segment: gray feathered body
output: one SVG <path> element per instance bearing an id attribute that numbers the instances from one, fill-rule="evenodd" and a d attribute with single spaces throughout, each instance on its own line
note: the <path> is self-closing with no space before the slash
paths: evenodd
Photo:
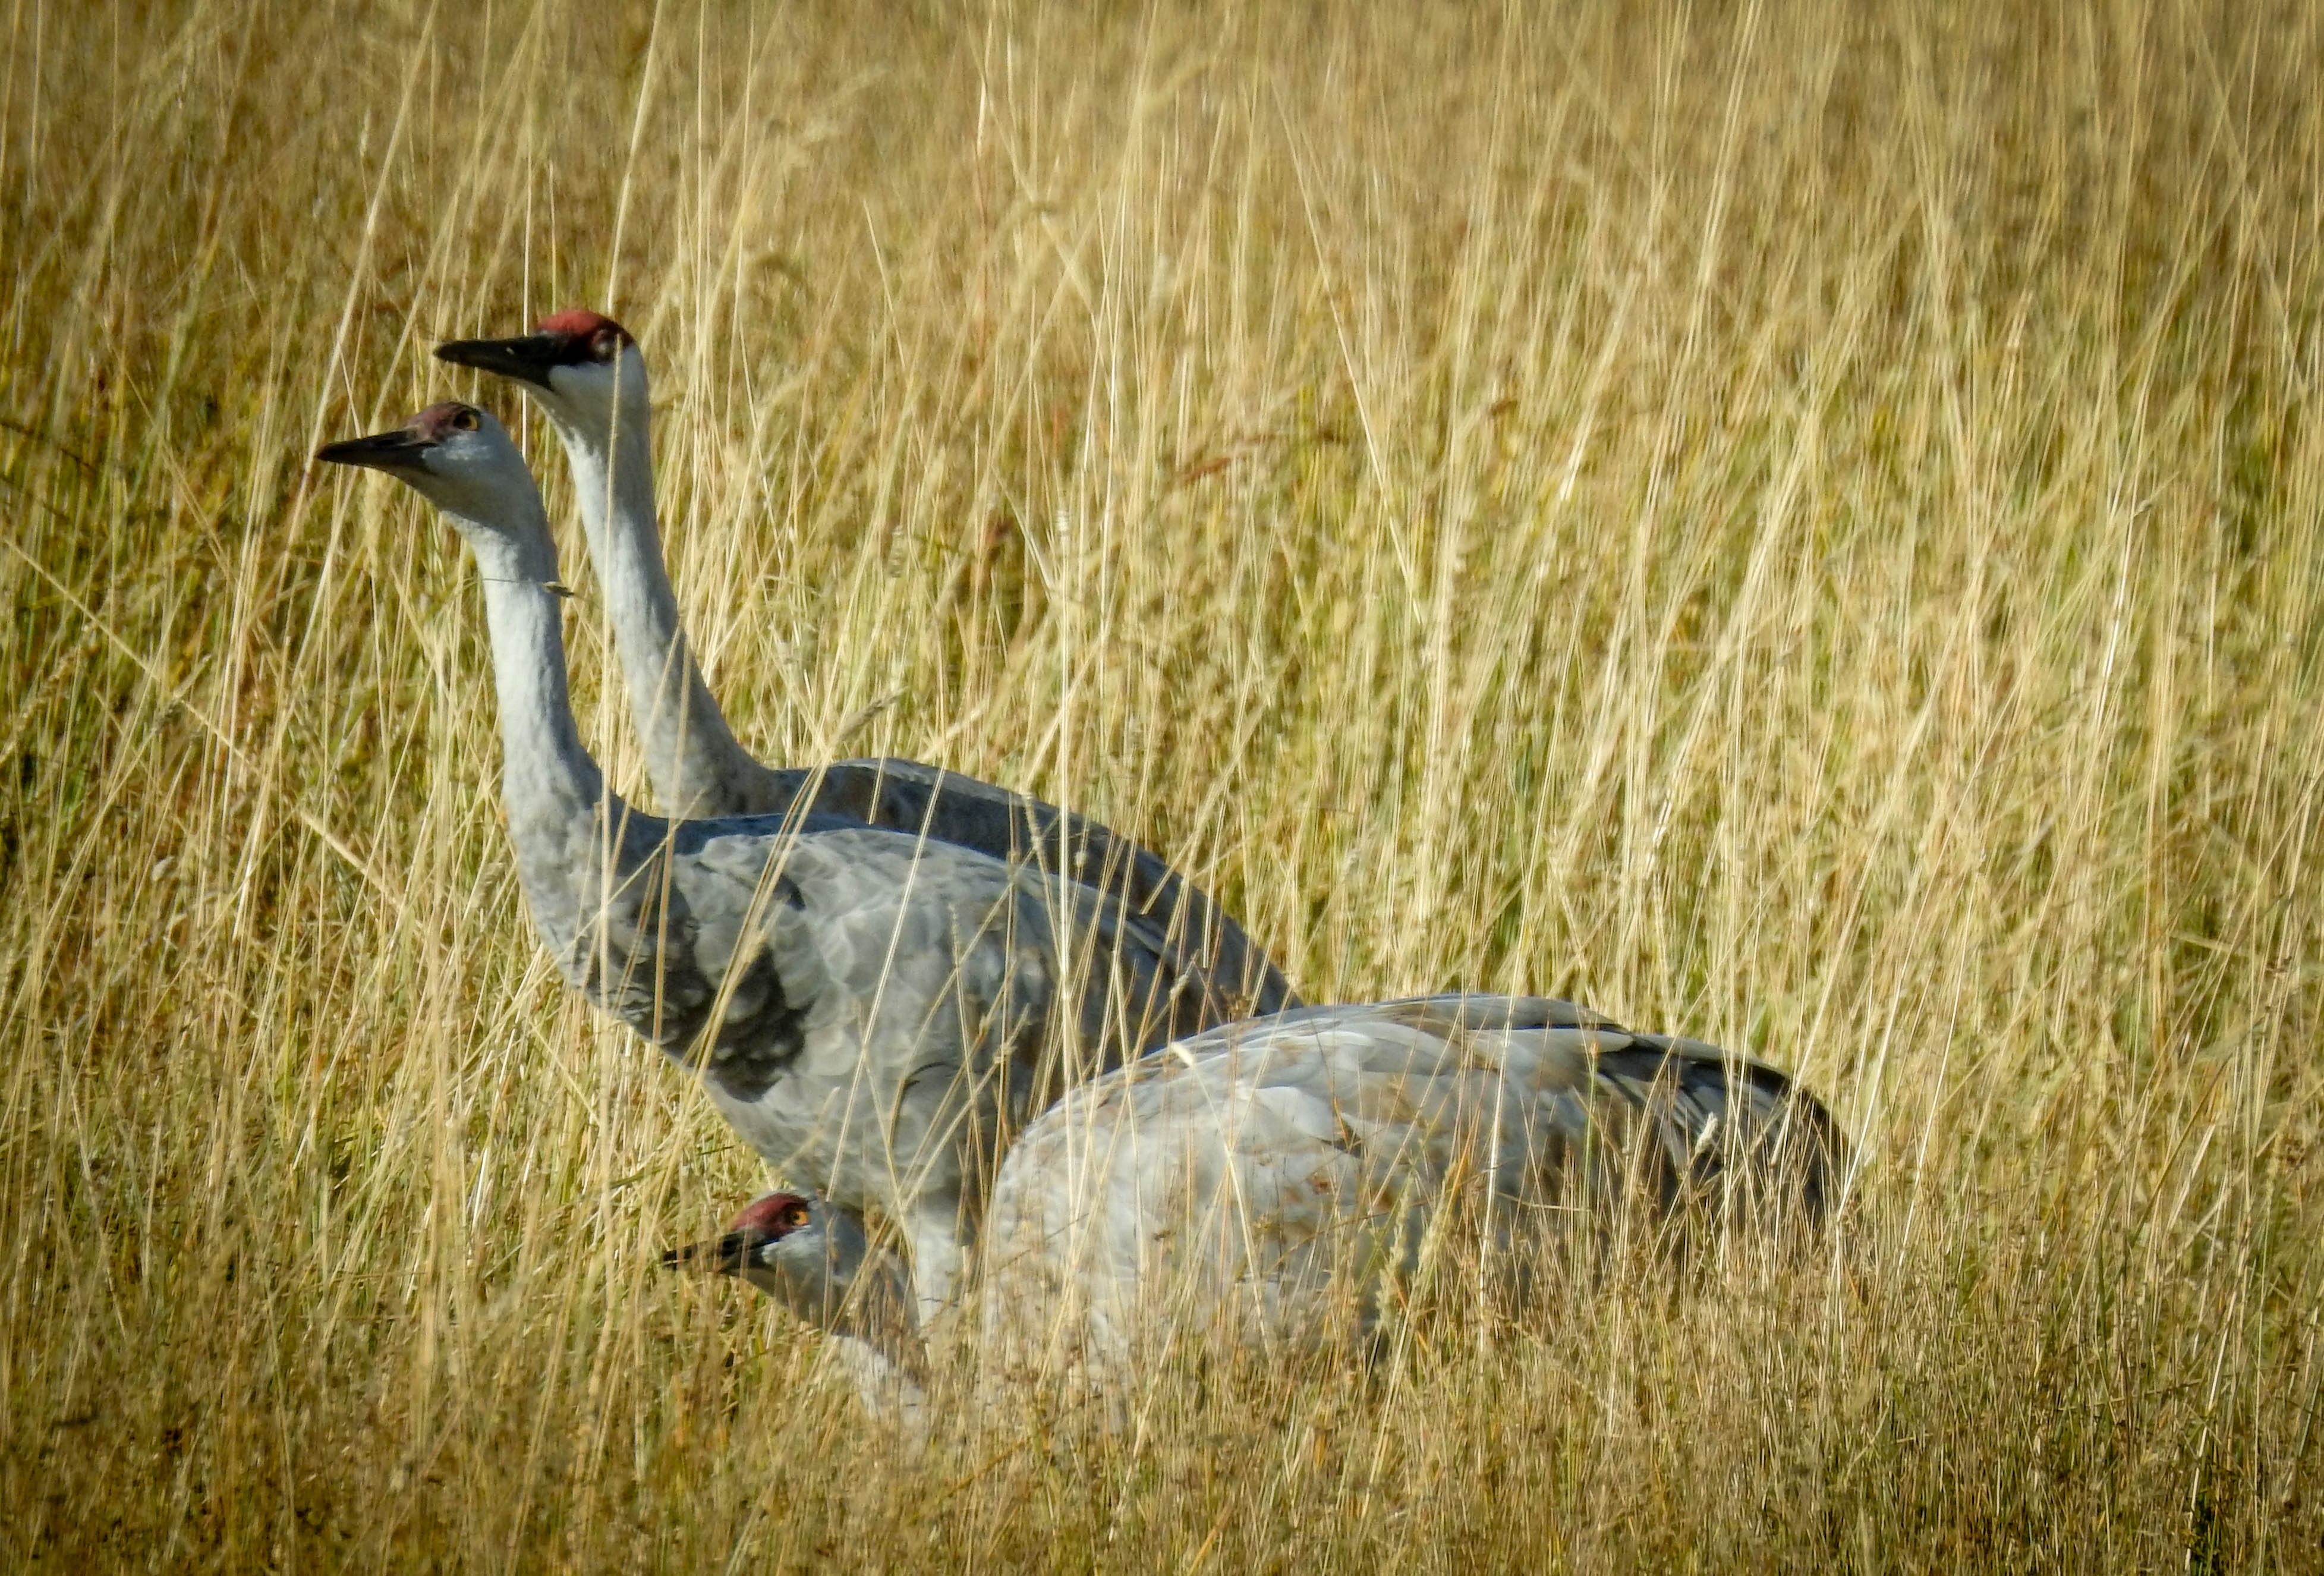
<path id="1" fill-rule="evenodd" d="M 844 760 L 818 768 L 768 768 L 752 761 L 728 760 L 715 799 L 752 816 L 825 816 L 949 843 L 1084 889 L 1080 900 L 1138 923 L 1142 932 L 1161 947 L 1182 989 L 1204 994 L 1200 1021 L 1217 1022 L 1282 1010 L 1300 1004 L 1278 969 L 1228 912 L 1157 854 L 1093 820 L 1031 797 L 952 771 L 897 757 Z"/>
<path id="2" fill-rule="evenodd" d="M 1694 1205 L 1771 1207 L 1795 1219 L 1821 1219 L 1832 1197 L 1840 1142 L 1824 1109 L 1771 1066 L 1699 1042 L 1628 1031 L 1568 1002 L 1530 998 L 1444 996 L 1368 1005 L 1312 1008 L 1210 1029 L 1073 1091 L 1025 1130 L 1000 1172 L 981 1254 L 985 1356 L 1005 1374 L 1120 1376 L 1152 1344 L 1207 1332 L 1271 1349 L 1364 1337 L 1439 1249 L 1525 1262 L 1524 1249 L 1564 1221 L 1607 1226 L 1610 1203 L 1639 1204 L 1657 1222 Z"/>
<path id="3" fill-rule="evenodd" d="M 712 1101 L 750 1146 L 785 1174 L 848 1209 L 876 1207 L 929 1231 L 972 1239 L 985 1182 L 1010 1133 L 1068 1086 L 1210 1020 L 1212 992 L 1175 968 L 1178 954 L 1141 920 L 1107 908 L 1093 891 L 958 846 L 829 816 L 664 823 L 612 802 L 613 821 L 512 826 L 530 906 L 540 935 L 574 985 L 673 1057 L 699 1065 Z M 595 867 L 603 877 L 576 883 L 572 871 Z"/>

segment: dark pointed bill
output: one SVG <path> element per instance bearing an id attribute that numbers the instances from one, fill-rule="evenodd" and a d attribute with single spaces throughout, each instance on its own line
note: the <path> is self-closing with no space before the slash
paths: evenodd
<path id="1" fill-rule="evenodd" d="M 425 453 L 435 446 L 435 440 L 406 428 L 374 435 L 331 443 L 318 449 L 314 457 L 326 463 L 374 468 L 391 472 L 421 468 Z"/>
<path id="2" fill-rule="evenodd" d="M 363 466 L 390 471 L 424 470 L 426 453 L 450 438 L 479 430 L 487 419 L 478 408 L 454 401 L 438 402 L 415 414 L 399 429 L 327 445 L 317 451 L 316 457 L 327 463 Z"/>
<path id="3" fill-rule="evenodd" d="M 440 344 L 433 354 L 442 361 L 549 387 L 549 373 L 555 367 L 573 364 L 589 358 L 586 345 L 567 334 L 537 333 L 512 338 L 460 340 Z"/>
<path id="4" fill-rule="evenodd" d="M 697 1243 L 663 1253 L 660 1261 L 664 1267 L 705 1268 L 717 1273 L 736 1274 L 744 1267 L 749 1251 L 764 1239 L 736 1230 L 714 1241 Z"/>
<path id="5" fill-rule="evenodd" d="M 439 345 L 433 354 L 447 362 L 551 387 L 549 374 L 557 367 L 613 360 L 621 349 L 634 343 L 630 334 L 613 319 L 586 309 L 570 309 L 542 318 L 532 334 L 512 338 L 459 340 Z"/>

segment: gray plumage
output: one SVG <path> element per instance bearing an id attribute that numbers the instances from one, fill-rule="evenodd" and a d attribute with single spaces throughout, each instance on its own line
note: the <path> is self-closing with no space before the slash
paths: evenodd
<path id="1" fill-rule="evenodd" d="M 439 404 L 395 432 L 326 447 L 322 459 L 384 469 L 434 501 L 473 548 L 484 595 L 503 741 L 503 798 L 521 882 L 537 931 L 570 982 L 672 1056 L 700 1067 L 713 1103 L 765 1159 L 844 1209 L 882 1208 L 903 1226 L 924 1310 L 945 1304 L 980 1217 L 986 1183 L 1010 1131 L 1071 1084 L 1216 1016 L 1217 992 L 1179 971 L 1185 956 L 1146 920 L 1090 889 L 962 846 L 822 815 L 671 822 L 634 810 L 609 790 L 576 733 L 567 687 L 555 549 L 531 476 L 502 425 L 473 406 Z"/>
<path id="2" fill-rule="evenodd" d="M 1032 1379 L 1114 1397 L 1173 1347 L 1209 1341 L 1271 1352 L 1364 1348 L 1433 1261 L 1501 1291 L 1521 1288 L 1539 1250 L 1577 1235 L 1600 1240 L 1629 1224 L 1655 1238 L 1704 1229 L 1784 1230 L 1822 1222 L 1831 1208 L 1846 1147 L 1824 1107 L 1767 1064 L 1683 1037 L 1630 1032 L 1572 1003 L 1547 999 L 1456 995 L 1303 1009 L 1208 1029 L 1076 1088 L 1029 1124 L 1002 1163 L 978 1256 L 979 1356 L 991 1396 Z M 804 1318 L 853 1338 L 828 1313 L 844 1299 L 813 1281 L 830 1264 L 848 1286 L 890 1270 L 861 1237 L 824 1234 L 819 1215 L 788 1247 L 805 1276 L 778 1285 L 752 1277 Z M 867 1387 L 875 1410 L 893 1406 Z"/>
<path id="3" fill-rule="evenodd" d="M 1825 1110 L 1768 1064 L 1695 1041 L 1628 1031 L 1568 1002 L 1533 998 L 1447 996 L 1357 1006 L 1311 1008 L 1207 1030 L 1076 1089 L 1026 1128 L 1000 1171 L 980 1255 L 983 1360 L 993 1374 L 1073 1378 L 1109 1389 L 1168 1342 L 1209 1336 L 1272 1350 L 1368 1339 L 1434 1253 L 1520 1272 L 1549 1232 L 1582 1222 L 1600 1235 L 1629 1208 L 1650 1230 L 1686 1219 L 1820 1221 L 1831 1204 L 1840 1142 Z"/>
<path id="4" fill-rule="evenodd" d="M 662 805 L 675 818 L 816 815 L 838 816 L 950 842 L 1088 889 L 1158 938 L 1176 978 L 1212 996 L 1203 1016 L 1218 1022 L 1297 1004 L 1278 970 L 1209 896 L 1146 849 L 1080 816 L 957 773 L 900 759 L 854 760 L 811 769 L 770 769 L 741 748 L 703 678 L 681 625 L 660 547 L 649 436 L 650 397 L 643 355 L 622 326 L 595 313 L 571 310 L 544 320 L 537 333 L 512 339 L 456 341 L 437 347 L 439 358 L 512 378 L 549 417 L 567 453 L 650 779 Z"/>

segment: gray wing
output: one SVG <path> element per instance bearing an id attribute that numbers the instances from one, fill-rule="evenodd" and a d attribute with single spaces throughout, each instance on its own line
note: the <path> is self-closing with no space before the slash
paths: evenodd
<path id="1" fill-rule="evenodd" d="M 1557 999 L 1463 993 L 1296 1010 L 1263 1022 L 1286 1028 L 1305 1025 L 1354 1028 L 1396 1023 L 1452 1044 L 1472 1046 L 1502 1036 L 1546 1076 L 1578 1092 L 1586 1073 L 1592 1100 L 1620 1099 L 1611 1113 L 1625 1142 L 1649 1133 L 1660 1158 L 1647 1172 L 1666 1206 L 1736 1188 L 1821 1221 L 1835 1202 L 1837 1174 L 1847 1155 L 1844 1142 L 1827 1109 L 1782 1071 L 1759 1058 L 1685 1037 L 1631 1032 L 1589 1009 Z M 1181 1043 L 1193 1053 L 1231 1042 L 1242 1026 L 1229 1026 Z M 1582 1036 L 1546 1031 L 1594 1030 Z"/>
<path id="2" fill-rule="evenodd" d="M 1849 1151 L 1839 1127 L 1824 1104 L 1769 1063 L 1700 1041 L 1654 1034 L 1628 1034 L 1626 1044 L 1602 1046 L 1595 1058 L 1599 1081 L 1619 1090 L 1652 1124 L 1666 1162 L 1655 1174 L 1668 1201 L 1692 1200 L 1795 1212 L 1810 1222 L 1826 1220 L 1835 1206 Z"/>
<path id="3" fill-rule="evenodd" d="M 720 1017 L 710 1050 L 781 1056 L 797 1048 L 794 1018 L 816 1002 L 827 1020 L 847 1001 L 892 994 L 899 975 L 934 975 L 919 994 L 964 991 L 980 1000 L 998 996 L 997 954 L 1038 965 L 1040 994 L 1075 993 L 1074 1019 L 1090 1046 L 1107 1044 L 1106 1064 L 1196 1028 L 1208 1004 L 1181 970 L 1182 954 L 1151 917 L 1126 913 L 1084 885 L 1052 883 L 1031 863 L 1009 863 L 963 845 L 819 813 L 794 825 L 775 816 L 669 824 L 667 843 L 651 839 L 663 824 L 645 822 L 618 862 L 624 872 L 590 911 L 540 928 L 571 980 L 651 1042 L 675 1054 L 706 1035 L 713 1010 Z M 763 932 L 767 945 L 745 944 L 745 931 Z"/>
<path id="4" fill-rule="evenodd" d="M 1170 972 L 1198 992 L 1199 1023 L 1226 1021 L 1298 1005 L 1296 997 L 1279 971 L 1229 913 L 1155 853 L 1093 821 L 1032 797 L 957 773 L 896 757 L 841 761 L 818 770 L 788 769 L 768 773 L 766 814 L 808 812 L 930 837 L 1066 877 L 1091 889 L 1102 904 L 1161 942 Z"/>

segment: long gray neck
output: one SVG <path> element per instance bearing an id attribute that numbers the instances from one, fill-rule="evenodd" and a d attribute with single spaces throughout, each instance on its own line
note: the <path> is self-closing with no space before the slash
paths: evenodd
<path id="1" fill-rule="evenodd" d="M 583 914 L 595 912 L 612 870 L 602 826 L 617 826 L 629 836 L 652 841 L 658 833 L 606 790 L 601 771 L 581 742 L 569 699 L 553 543 L 542 519 L 537 536 L 482 530 L 468 533 L 482 580 L 503 750 L 503 797 L 521 877 L 537 927 L 552 952 L 570 971 Z"/>
<path id="2" fill-rule="evenodd" d="M 576 483 L 588 548 L 604 591 L 632 711 L 641 734 L 648 773 L 666 815 L 675 819 L 742 815 L 762 810 L 766 771 L 737 743 L 690 652 L 664 560 L 656 517 L 651 454 L 645 413 L 626 411 L 610 437 L 570 424 L 551 411 Z"/>

